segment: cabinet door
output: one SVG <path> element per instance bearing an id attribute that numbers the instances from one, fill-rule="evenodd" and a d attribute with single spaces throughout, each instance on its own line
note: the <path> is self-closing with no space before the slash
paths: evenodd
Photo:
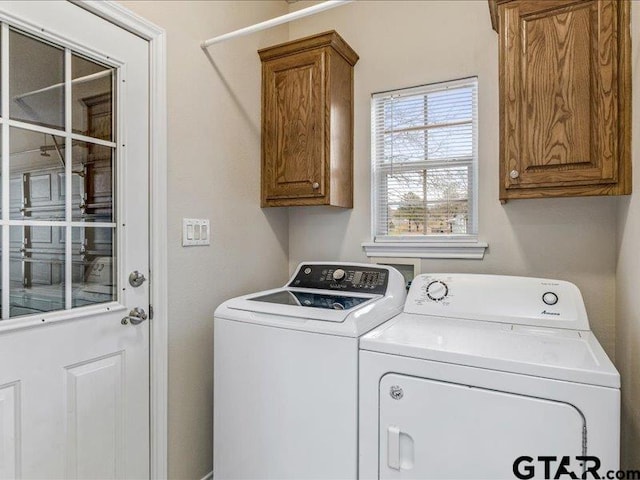
<path id="1" fill-rule="evenodd" d="M 616 0 L 559 0 L 541 1 L 520 0 L 500 5 L 501 57 L 501 88 L 502 170 L 503 194 L 521 189 L 544 187 L 601 186 L 603 193 L 618 182 L 618 8 L 622 8 Z"/>
<path id="2" fill-rule="evenodd" d="M 379 478 L 387 480 L 470 479 L 514 479 L 513 463 L 521 456 L 569 456 L 572 463 L 566 467 L 580 476 L 582 469 L 574 457 L 583 455 L 583 431 L 586 427 L 582 413 L 570 404 L 521 395 L 396 374 L 387 374 L 380 380 L 379 439 Z M 536 479 L 542 476 L 539 470 Z"/>
<path id="3" fill-rule="evenodd" d="M 266 62 L 263 66 L 263 162 L 263 204 L 272 200 L 292 198 L 320 197 L 325 195 L 325 150 L 324 145 L 325 119 L 325 52 L 322 50 L 299 53 Z"/>

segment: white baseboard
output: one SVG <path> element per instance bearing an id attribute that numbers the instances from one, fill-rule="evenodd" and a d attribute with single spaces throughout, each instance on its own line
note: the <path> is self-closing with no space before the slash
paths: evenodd
<path id="1" fill-rule="evenodd" d="M 209 472 L 208 474 L 204 476 L 201 480 L 213 480 L 213 472 Z"/>

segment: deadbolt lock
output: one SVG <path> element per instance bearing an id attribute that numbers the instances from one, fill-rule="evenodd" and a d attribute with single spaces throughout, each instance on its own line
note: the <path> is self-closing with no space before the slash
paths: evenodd
<path id="1" fill-rule="evenodd" d="M 146 281 L 146 277 L 142 273 L 137 270 L 131 272 L 128 279 L 131 286 L 134 287 L 139 287 Z"/>

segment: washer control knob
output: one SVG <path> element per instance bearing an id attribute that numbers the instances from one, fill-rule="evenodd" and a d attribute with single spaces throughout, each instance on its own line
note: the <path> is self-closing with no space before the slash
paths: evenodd
<path id="1" fill-rule="evenodd" d="M 344 280 L 346 276 L 346 272 L 342 269 L 336 269 L 333 273 L 333 279 L 338 282 L 340 282 Z"/>
<path id="2" fill-rule="evenodd" d="M 558 298 L 557 294 L 553 292 L 546 292 L 542 295 L 542 299 L 545 304 L 551 306 L 557 304 L 559 299 Z"/>
<path id="3" fill-rule="evenodd" d="M 439 280 L 435 280 L 426 285 L 426 291 L 428 298 L 434 301 L 439 301 L 444 299 L 448 294 L 448 286 L 443 282 Z"/>

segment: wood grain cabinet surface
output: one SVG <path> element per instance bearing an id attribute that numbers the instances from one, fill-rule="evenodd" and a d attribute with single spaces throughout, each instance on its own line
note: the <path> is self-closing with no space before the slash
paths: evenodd
<path id="1" fill-rule="evenodd" d="M 500 199 L 593 195 L 621 195 L 631 193 L 630 116 L 631 86 L 629 13 L 629 0 L 489 0 L 493 26 L 499 32 L 500 132 Z"/>
<path id="2" fill-rule="evenodd" d="M 261 207 L 315 205 L 329 205 L 347 208 L 353 207 L 353 68 L 359 57 L 334 30 L 309 37 L 263 49 L 258 52 L 262 61 L 262 156 Z"/>

